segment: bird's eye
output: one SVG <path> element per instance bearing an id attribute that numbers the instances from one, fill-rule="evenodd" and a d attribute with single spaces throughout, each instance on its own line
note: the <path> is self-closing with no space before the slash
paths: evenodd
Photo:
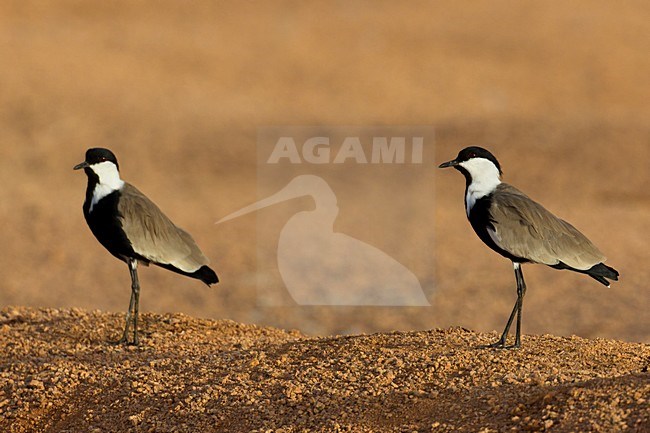
<path id="1" fill-rule="evenodd" d="M 472 158 L 476 157 L 477 156 L 475 152 L 470 152 L 469 157 Z"/>

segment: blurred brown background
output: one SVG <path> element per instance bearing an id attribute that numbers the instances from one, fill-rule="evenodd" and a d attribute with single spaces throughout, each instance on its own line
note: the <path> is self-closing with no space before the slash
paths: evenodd
<path id="1" fill-rule="evenodd" d="M 125 311 L 130 293 L 127 266 L 111 257 L 93 238 L 80 212 L 87 178 L 72 169 L 88 147 L 107 146 L 116 152 L 124 177 L 152 198 L 175 222 L 192 233 L 224 281 L 211 289 L 161 269 L 145 268 L 139 273 L 143 287 L 141 311 L 172 312 L 302 329 L 317 334 L 417 329 L 458 325 L 482 331 L 501 330 L 516 296 L 511 263 L 485 248 L 465 220 L 462 199 L 464 181 L 458 173 L 434 169 L 411 185 L 422 199 L 413 204 L 431 215 L 430 221 L 410 222 L 403 229 L 433 241 L 431 308 L 262 307 L 257 301 L 255 223 L 266 214 L 258 213 L 218 226 L 214 221 L 256 200 L 256 144 L 258 127 L 272 125 L 430 125 L 436 127 L 436 160 L 449 160 L 466 144 L 481 144 L 492 150 L 503 164 L 506 179 L 582 230 L 600 247 L 623 278 L 609 290 L 587 277 L 537 266 L 524 267 L 529 289 L 524 306 L 524 332 L 650 341 L 648 227 L 650 223 L 650 28 L 650 5 L 646 2 L 390 2 L 259 2 L 0 1 L 0 215 L 4 226 L 0 238 L 0 305 L 46 306 Z M 401 243 L 400 233 L 372 232 L 364 216 L 350 213 L 337 219 L 337 229 L 381 246 Z M 266 212 L 290 214 L 311 204 L 302 199 Z M 418 250 L 410 243 L 401 247 L 411 255 Z"/>

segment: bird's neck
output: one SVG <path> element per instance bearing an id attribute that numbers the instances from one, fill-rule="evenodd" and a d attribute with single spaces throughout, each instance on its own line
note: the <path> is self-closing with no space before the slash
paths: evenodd
<path id="1" fill-rule="evenodd" d="M 490 161 L 482 159 L 471 160 L 458 166 L 458 170 L 465 176 L 466 180 L 465 206 L 468 217 L 476 201 L 494 192 L 501 182 L 499 169 Z"/>
<path id="2" fill-rule="evenodd" d="M 497 179 L 495 182 L 479 181 L 473 181 L 467 186 L 465 198 L 466 212 L 469 217 L 469 215 L 477 200 L 478 200 L 493 193 L 501 182 Z"/>
<path id="3" fill-rule="evenodd" d="M 119 176 L 119 172 L 115 164 L 107 161 L 97 164 L 85 169 L 88 179 L 87 197 L 86 198 L 89 213 L 93 211 L 94 206 L 102 199 L 108 195 L 114 192 L 122 189 L 125 183 Z"/>

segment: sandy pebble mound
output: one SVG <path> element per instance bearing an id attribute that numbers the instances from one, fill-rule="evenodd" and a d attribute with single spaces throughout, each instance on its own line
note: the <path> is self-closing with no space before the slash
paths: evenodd
<path id="1" fill-rule="evenodd" d="M 556 336 L 525 336 L 522 350 L 510 351 L 477 348 L 497 338 L 496 334 L 480 334 L 461 328 L 310 339 L 302 334 L 226 321 L 200 320 L 178 314 L 142 315 L 143 344 L 139 347 L 111 346 L 106 340 L 118 337 L 124 315 L 96 311 L 6 308 L 0 314 L 0 432 L 103 432 L 107 431 L 168 432 L 300 432 L 375 431 L 408 432 L 468 431 L 475 432 L 530 431 L 577 432 L 650 431 L 650 345 Z"/>

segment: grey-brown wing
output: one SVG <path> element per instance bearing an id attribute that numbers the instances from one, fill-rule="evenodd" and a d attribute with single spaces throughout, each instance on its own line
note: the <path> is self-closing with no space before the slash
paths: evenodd
<path id="1" fill-rule="evenodd" d="M 534 262 L 550 265 L 554 265 L 562 262 L 567 265 L 580 270 L 585 270 L 605 260 L 604 256 L 593 243 L 569 223 L 557 217 L 540 205 L 512 186 L 505 184 L 500 184 L 495 192 L 490 210 L 490 214 L 495 230 L 489 230 L 490 235 L 498 246 L 516 256 L 525 258 Z"/>
<path id="2" fill-rule="evenodd" d="M 186 272 L 193 272 L 209 262 L 200 250 L 190 234 L 173 224 L 171 220 L 149 199 L 132 185 L 126 183 L 122 190 L 118 208 L 122 221 L 122 226 L 136 253 L 156 263 L 169 264 Z"/>

